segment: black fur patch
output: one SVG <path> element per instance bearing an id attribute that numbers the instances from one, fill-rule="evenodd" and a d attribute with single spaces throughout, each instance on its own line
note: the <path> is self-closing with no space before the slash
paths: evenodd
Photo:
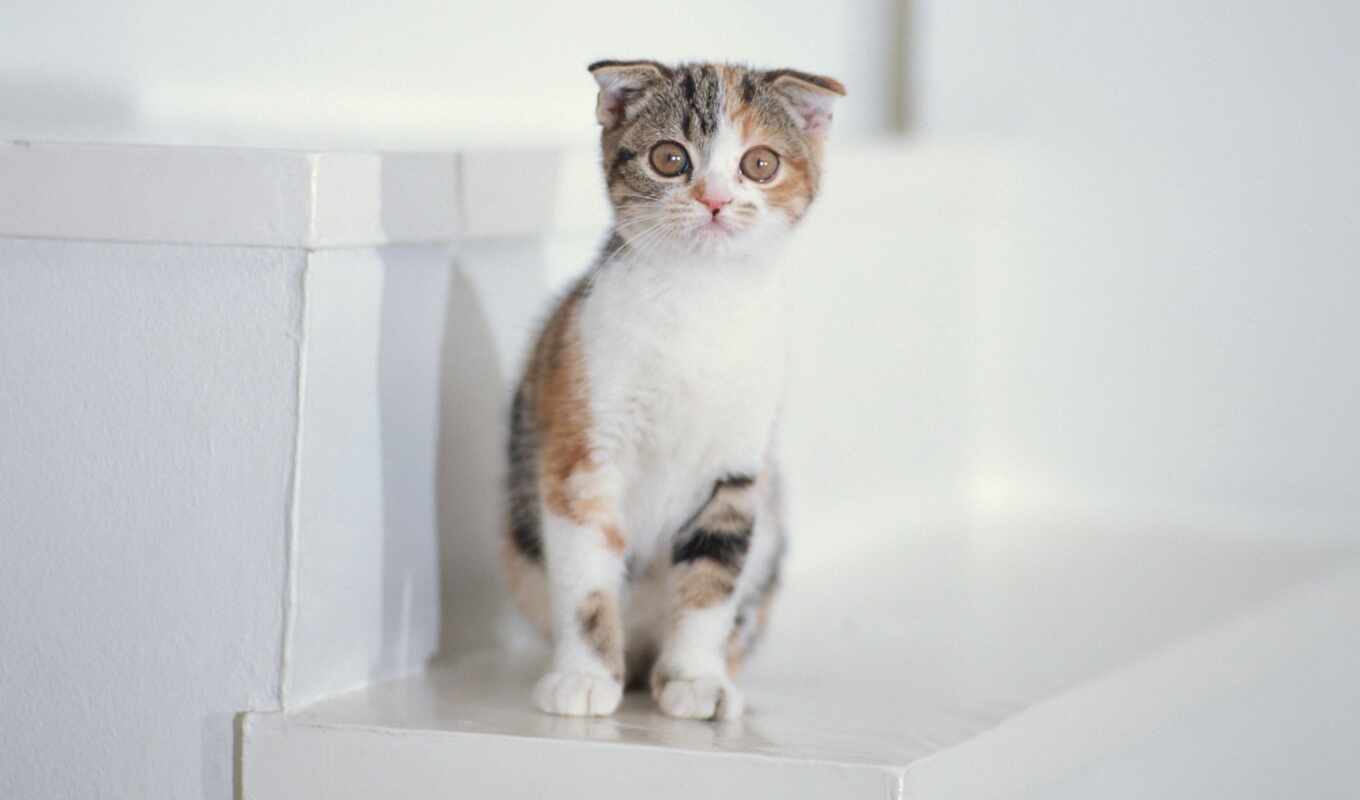
<path id="1" fill-rule="evenodd" d="M 750 74 L 746 74 L 742 76 L 741 85 L 741 95 L 743 102 L 749 104 L 754 100 L 756 88 L 753 80 Z"/>
<path id="2" fill-rule="evenodd" d="M 742 489 L 751 487 L 756 482 L 752 476 L 740 474 L 730 474 L 718 480 L 715 487 L 715 495 L 718 490 L 725 488 L 731 488 Z"/>
<path id="3" fill-rule="evenodd" d="M 516 392 L 512 405 L 509 456 L 510 473 L 509 477 L 510 501 L 509 516 L 510 536 L 515 549 L 530 562 L 541 563 L 543 559 L 536 478 L 537 471 L 535 434 L 528 418 L 523 390 Z"/>
<path id="4" fill-rule="evenodd" d="M 698 134 L 709 136 L 716 132 L 719 109 L 718 104 L 720 77 L 716 71 L 706 66 L 697 67 L 697 78 L 692 68 L 686 70 L 679 82 L 682 104 L 682 128 L 687 139 L 695 141 L 694 123 L 697 119 Z"/>
<path id="5" fill-rule="evenodd" d="M 637 152 L 625 147 L 620 147 L 617 153 L 614 161 L 610 168 L 608 182 L 612 184 L 618 177 L 622 169 L 632 160 L 637 156 Z"/>
<path id="6" fill-rule="evenodd" d="M 582 632 L 587 639 L 593 639 L 598 633 L 600 627 L 604 622 L 603 609 L 597 606 L 593 606 L 587 611 L 581 615 L 580 620 Z"/>
<path id="7" fill-rule="evenodd" d="M 521 522 L 512 524 L 511 533 L 512 539 L 517 550 L 527 559 L 534 562 L 541 562 L 543 557 L 542 544 L 537 526 Z"/>
<path id="8" fill-rule="evenodd" d="M 683 540 L 677 541 L 673 548 L 672 563 L 679 564 L 702 560 L 711 560 L 733 571 L 740 571 L 750 546 L 750 529 L 735 533 L 718 532 L 699 528 Z"/>
<path id="9" fill-rule="evenodd" d="M 725 488 L 744 489 L 754 485 L 755 480 L 751 476 L 740 474 L 729 474 L 715 481 L 709 496 L 701 507 L 692 514 L 680 528 L 678 532 L 682 534 L 689 530 L 701 519 L 721 490 Z"/>
<path id="10" fill-rule="evenodd" d="M 702 96 L 694 104 L 699 117 L 700 127 L 705 136 L 712 135 L 716 130 L 719 111 L 718 105 L 720 80 L 716 73 L 707 67 L 703 71 L 704 80 L 702 88 Z"/>

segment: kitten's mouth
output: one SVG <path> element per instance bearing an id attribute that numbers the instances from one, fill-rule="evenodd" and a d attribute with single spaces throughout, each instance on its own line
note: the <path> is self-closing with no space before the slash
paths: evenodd
<path id="1" fill-rule="evenodd" d="M 735 233 L 735 229 L 724 219 L 718 216 L 715 216 L 700 224 L 698 228 L 698 232 L 710 235 L 730 235 Z"/>

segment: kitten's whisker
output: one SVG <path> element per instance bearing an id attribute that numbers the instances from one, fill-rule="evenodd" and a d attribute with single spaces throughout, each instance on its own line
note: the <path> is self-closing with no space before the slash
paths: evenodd
<path id="1" fill-rule="evenodd" d="M 638 253 L 639 243 L 657 235 L 659 230 L 666 227 L 668 222 L 665 218 L 644 230 L 625 239 L 623 245 L 601 263 L 598 267 L 602 268 L 619 259 L 625 253 L 629 252 Z M 623 225 L 617 225 L 616 230 L 622 229 Z"/>
<path id="2" fill-rule="evenodd" d="M 644 234 L 629 243 L 629 250 L 632 255 L 640 259 L 648 257 L 671 232 L 671 227 L 668 222 L 663 221 L 650 229 Z"/>
<path id="3" fill-rule="evenodd" d="M 670 220 L 665 220 L 649 229 L 648 231 L 629 242 L 626 249 L 634 257 L 643 261 L 659 248 L 660 243 L 665 240 L 667 236 L 673 232 L 673 226 Z M 622 248 L 618 255 L 622 255 Z"/>

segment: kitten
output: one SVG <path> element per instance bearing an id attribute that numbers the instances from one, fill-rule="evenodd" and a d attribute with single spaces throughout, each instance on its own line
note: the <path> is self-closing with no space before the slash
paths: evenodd
<path id="1" fill-rule="evenodd" d="M 741 715 L 743 702 L 731 679 L 762 631 L 778 578 L 784 540 L 775 449 L 785 365 L 777 255 L 817 193 L 832 102 L 846 91 L 837 80 L 789 70 L 761 71 L 726 65 L 601 61 L 589 67 L 599 87 L 597 117 L 602 126 L 603 168 L 615 219 L 610 238 L 594 266 L 559 303 L 537 340 L 514 398 L 510 442 L 510 515 L 505 552 L 510 585 L 521 610 L 554 642 L 553 664 L 534 689 L 535 703 L 547 713 L 606 716 L 617 708 L 625 685 L 648 682 L 661 711 L 674 717 L 727 719 Z"/>

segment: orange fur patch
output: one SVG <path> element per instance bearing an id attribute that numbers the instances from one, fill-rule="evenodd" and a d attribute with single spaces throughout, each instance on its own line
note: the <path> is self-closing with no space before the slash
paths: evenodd
<path id="1" fill-rule="evenodd" d="M 610 499 L 588 491 L 589 481 L 580 480 L 597 469 L 590 445 L 591 418 L 580 345 L 576 328 L 577 297 L 574 293 L 564 300 L 546 327 L 531 368 L 535 376 L 536 408 L 541 434 L 541 482 L 545 506 L 552 512 L 581 525 L 601 529 L 605 545 L 616 554 L 626 550 L 626 542 L 615 520 Z"/>
<path id="2" fill-rule="evenodd" d="M 626 548 L 626 541 L 623 537 L 617 525 L 611 524 L 605 524 L 602 529 L 605 540 L 606 546 L 610 551 L 616 554 L 622 554 Z"/>
<path id="3" fill-rule="evenodd" d="M 755 513 L 754 504 L 756 497 L 753 487 L 735 487 L 725 486 L 718 489 L 703 510 L 699 522 L 699 526 L 711 529 L 727 531 L 734 531 L 750 528 Z"/>
<path id="4" fill-rule="evenodd" d="M 771 206 L 784 211 L 795 221 L 804 214 L 814 198 L 816 187 L 813 165 L 820 157 L 820 142 L 815 140 L 803 142 L 795 146 L 789 140 L 788 132 L 762 126 L 759 110 L 756 106 L 743 102 L 741 98 L 741 81 L 745 73 L 737 68 L 719 66 L 724 84 L 724 100 L 723 113 L 738 131 L 745 147 L 764 145 L 774 148 L 781 156 L 780 174 L 773 184 L 765 188 L 767 200 Z M 696 199 L 701 196 L 700 192 L 695 194 Z"/>
<path id="5" fill-rule="evenodd" d="M 701 560 L 684 567 L 676 580 L 677 600 L 676 611 L 682 614 L 684 610 L 709 608 L 722 602 L 735 590 L 736 575 L 727 568 L 709 560 Z"/>
<path id="6" fill-rule="evenodd" d="M 748 143 L 752 142 L 757 125 L 757 121 L 753 109 L 743 107 L 743 109 L 731 116 L 732 123 L 739 129 L 742 141 Z"/>
<path id="7" fill-rule="evenodd" d="M 613 595 L 598 589 L 586 596 L 577 610 L 577 620 L 580 626 L 582 635 L 609 669 L 616 680 L 622 680 L 624 670 L 623 631 L 617 603 Z"/>
<path id="8" fill-rule="evenodd" d="M 736 534 L 750 531 L 755 514 L 755 505 L 757 498 L 757 490 L 754 485 L 738 486 L 719 486 L 702 510 L 695 521 L 695 526 L 709 531 Z"/>
<path id="9" fill-rule="evenodd" d="M 588 462 L 590 457 L 588 434 L 590 419 L 579 344 L 574 324 L 577 300 L 573 295 L 566 298 L 550 320 L 535 354 L 532 370 L 535 376 L 536 407 L 542 440 L 542 463 L 550 491 L 560 491 L 563 483 L 583 464 Z M 565 494 L 548 498 L 549 507 L 565 515 L 567 500 Z"/>
<path id="10" fill-rule="evenodd" d="M 781 169 L 784 173 L 776 183 L 767 190 L 766 197 L 771 206 L 785 210 L 792 218 L 797 219 L 806 211 L 813 198 L 813 186 L 808 161 L 804 159 L 786 157 L 782 160 Z"/>
<path id="11" fill-rule="evenodd" d="M 741 90 L 742 77 L 748 74 L 747 70 L 731 65 L 724 64 L 716 66 L 723 88 L 723 104 L 722 113 L 730 119 L 735 119 L 737 114 L 747 105 L 742 101 Z"/>
<path id="12" fill-rule="evenodd" d="M 690 191 L 691 197 L 697 201 L 702 202 L 702 199 L 706 191 L 706 182 L 704 178 L 700 178 L 695 181 Z"/>

